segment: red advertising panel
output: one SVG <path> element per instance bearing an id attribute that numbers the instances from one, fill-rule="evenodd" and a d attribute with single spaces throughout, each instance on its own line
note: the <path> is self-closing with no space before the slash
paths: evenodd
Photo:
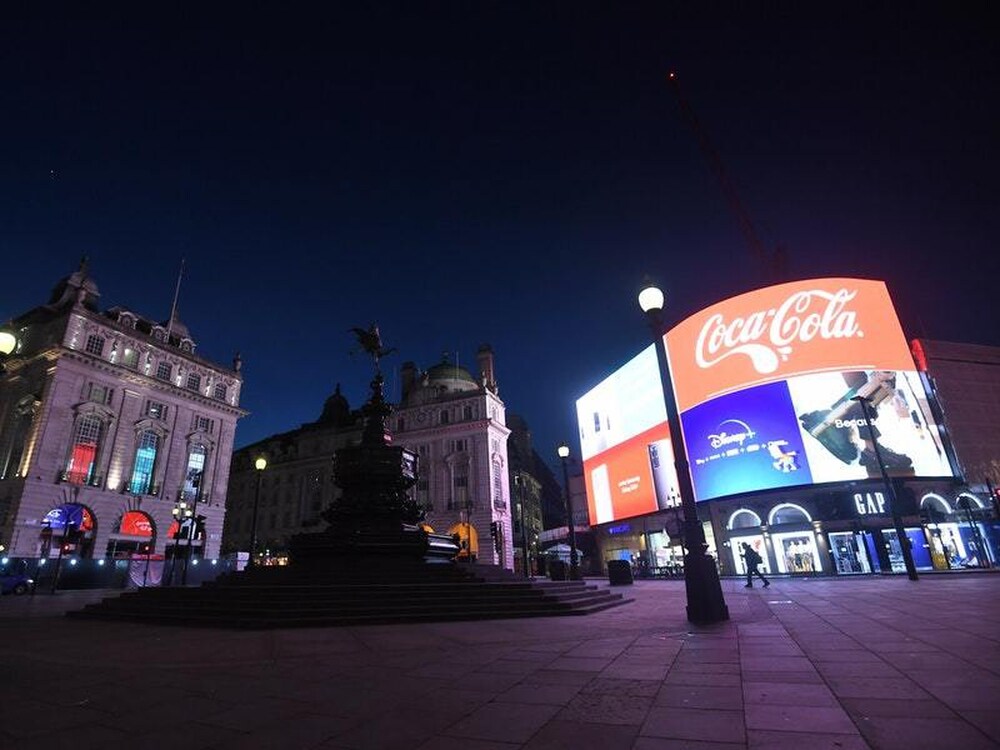
<path id="1" fill-rule="evenodd" d="M 893 476 L 947 477 L 954 472 L 929 406 L 924 383 L 916 368 L 884 282 L 860 279 L 832 278 L 781 284 L 728 299 L 691 316 L 667 333 L 665 339 L 696 500 L 784 487 L 879 478 L 878 453 Z M 676 480 L 655 353 L 651 346 L 576 402 L 591 523 L 605 523 L 677 504 Z M 866 400 L 871 418 L 866 418 L 859 399 Z"/>
<path id="2" fill-rule="evenodd" d="M 140 511 L 131 510 L 123 514 L 120 526 L 120 534 L 145 537 L 151 537 L 153 532 L 151 521 L 147 515 Z"/>
<path id="3" fill-rule="evenodd" d="M 813 372 L 859 370 L 914 370 L 913 360 L 884 282 L 844 278 L 829 278 L 786 283 L 750 292 L 713 305 L 678 324 L 666 336 L 675 393 L 680 413 L 717 396 L 759 384 Z"/>

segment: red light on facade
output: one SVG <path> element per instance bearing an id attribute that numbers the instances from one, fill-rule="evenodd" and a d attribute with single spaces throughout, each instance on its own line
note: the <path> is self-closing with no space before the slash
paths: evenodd
<path id="1" fill-rule="evenodd" d="M 922 372 L 927 372 L 928 368 L 926 354 L 920 340 L 914 339 L 911 343 L 911 352 L 918 370 Z"/>

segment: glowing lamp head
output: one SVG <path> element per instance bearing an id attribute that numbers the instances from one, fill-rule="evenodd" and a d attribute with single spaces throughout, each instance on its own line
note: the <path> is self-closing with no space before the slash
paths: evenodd
<path id="1" fill-rule="evenodd" d="M 657 312 L 663 309 L 665 298 L 663 292 L 656 286 L 649 281 L 638 295 L 638 301 L 640 307 L 644 313 Z"/>
<path id="2" fill-rule="evenodd" d="M 567 445 L 563 444 L 557 448 L 557 452 L 558 456 L 562 459 L 568 458 L 570 454 L 570 450 Z"/>
<path id="3" fill-rule="evenodd" d="M 13 333 L 7 330 L 0 330 L 0 356 L 6 356 L 15 351 L 17 344 L 17 338 Z"/>
<path id="4" fill-rule="evenodd" d="M 262 456 L 258 456 L 254 462 L 254 466 L 257 471 L 262 471 L 266 469 L 267 465 L 267 460 Z"/>

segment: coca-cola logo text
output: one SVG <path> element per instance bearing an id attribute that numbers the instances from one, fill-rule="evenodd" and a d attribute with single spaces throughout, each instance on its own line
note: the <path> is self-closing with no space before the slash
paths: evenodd
<path id="1" fill-rule="evenodd" d="M 758 374 L 770 374 L 776 371 L 780 363 L 789 359 L 797 344 L 807 344 L 817 338 L 824 340 L 863 337 L 854 311 L 846 309 L 849 302 L 855 298 L 858 292 L 841 289 L 835 292 L 814 289 L 796 292 L 777 307 L 727 321 L 719 312 L 709 317 L 698 336 L 695 355 L 698 366 L 707 369 L 731 356 L 739 354 L 747 356 Z"/>

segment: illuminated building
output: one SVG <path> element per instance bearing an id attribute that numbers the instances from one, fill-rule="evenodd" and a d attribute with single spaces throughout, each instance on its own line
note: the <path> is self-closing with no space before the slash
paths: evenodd
<path id="1" fill-rule="evenodd" d="M 509 431 L 505 424 L 505 408 L 495 384 L 493 352 L 484 345 L 476 355 L 480 378 L 474 378 L 466 368 L 444 361 L 420 373 L 412 362 L 402 364 L 400 401 L 388 422 L 394 441 L 418 454 L 419 480 L 412 492 L 426 511 L 425 523 L 439 533 L 458 533 L 463 540 L 471 540 L 472 553 L 477 560 L 513 568 L 514 560 L 507 444 Z M 248 550 L 258 476 L 252 465 L 257 456 L 267 457 L 267 468 L 262 472 L 258 520 L 259 547 L 278 559 L 283 558 L 292 534 L 325 528 L 320 514 L 340 492 L 333 482 L 332 460 L 337 448 L 358 443 L 363 425 L 359 412 L 352 410 L 338 389 L 327 401 L 319 419 L 291 431 L 275 435 L 240 449 L 234 454 L 224 546 L 226 551 Z"/>
<path id="2" fill-rule="evenodd" d="M 239 407 L 242 379 L 238 357 L 230 369 L 195 354 L 196 345 L 185 325 L 173 313 L 167 321 L 156 322 L 123 307 L 99 310 L 99 290 L 84 264 L 56 285 L 48 302 L 13 319 L 9 325 L 19 342 L 0 375 L 0 535 L 9 557 L 55 557 L 59 550 L 81 557 L 127 557 L 138 551 L 170 556 L 174 533 L 172 511 L 177 500 L 195 503 L 201 522 L 193 535 L 197 556 L 217 556 L 221 539 L 228 476 L 236 421 L 246 413 Z"/>
<path id="3" fill-rule="evenodd" d="M 1000 357 L 995 350 L 930 342 L 910 352 L 884 283 L 857 279 L 817 279 L 769 287 L 717 303 L 674 326 L 665 335 L 698 513 L 710 548 L 724 574 L 745 572 L 740 550 L 745 542 L 761 554 L 763 572 L 806 575 L 902 572 L 904 565 L 899 527 L 907 538 L 917 571 L 995 564 L 1000 547 L 986 482 L 998 477 L 1000 397 Z M 589 510 L 605 559 L 638 558 L 658 573 L 676 573 L 681 559 L 675 473 L 654 349 L 649 347 L 576 402 Z M 858 398 L 874 416 L 869 421 Z M 880 457 L 890 481 L 882 477 Z"/>

